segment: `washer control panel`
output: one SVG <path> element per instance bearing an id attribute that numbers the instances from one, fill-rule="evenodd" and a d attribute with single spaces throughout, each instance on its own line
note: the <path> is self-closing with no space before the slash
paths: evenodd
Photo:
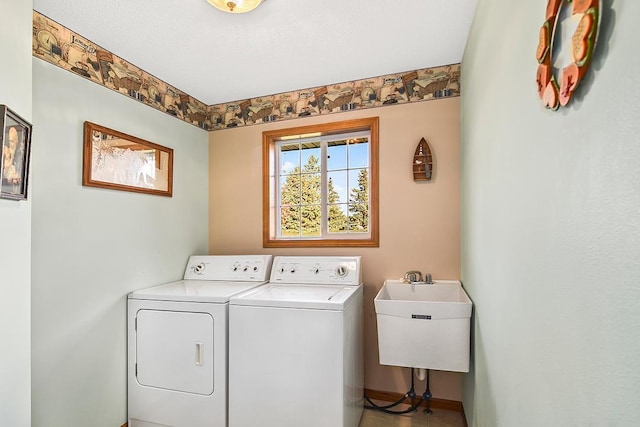
<path id="1" fill-rule="evenodd" d="M 208 255 L 206 256 L 191 256 L 188 261 L 184 276 L 184 280 L 207 280 L 212 281 L 216 280 L 237 281 L 268 281 L 271 270 L 272 260 L 272 255 Z"/>
<path id="2" fill-rule="evenodd" d="M 309 284 L 325 284 L 358 285 L 361 283 L 360 256 L 341 257 L 327 256 L 278 256 L 274 258 L 270 281 L 272 283 Z"/>

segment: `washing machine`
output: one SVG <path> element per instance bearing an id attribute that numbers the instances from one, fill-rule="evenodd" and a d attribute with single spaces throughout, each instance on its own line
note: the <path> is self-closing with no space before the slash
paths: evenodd
<path id="1" fill-rule="evenodd" d="M 271 255 L 245 255 L 241 256 L 191 256 L 188 262 L 183 280 L 132 292 L 128 297 L 128 427 L 227 427 L 228 407 L 228 304 L 230 297 L 262 285 L 268 281 L 272 259 Z"/>
<path id="2" fill-rule="evenodd" d="M 363 411 L 363 292 L 361 280 L 360 257 L 301 257 L 278 256 L 274 258 L 269 284 L 231 298 L 229 305 L 229 427 L 357 427 Z"/>

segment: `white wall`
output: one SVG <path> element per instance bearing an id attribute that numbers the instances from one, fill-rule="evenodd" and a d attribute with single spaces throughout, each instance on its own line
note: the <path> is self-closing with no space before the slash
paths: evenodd
<path id="1" fill-rule="evenodd" d="M 31 280 L 30 276 L 31 240 L 31 191 L 27 201 L 0 200 L 0 426 L 22 427 L 30 426 L 30 294 Z M 26 120 L 31 121 L 32 116 L 31 83 L 31 39 L 32 1 L 16 0 L 2 0 L 0 11 L 2 22 L 0 26 L 0 50 L 2 54 L 0 65 L 0 104 L 6 105 Z"/>
<path id="2" fill-rule="evenodd" d="M 38 59 L 33 58 L 34 121 L 38 130 L 33 152 L 33 257 L 32 324 L 33 426 L 75 426 L 110 427 L 119 426 L 126 421 L 126 294 L 133 290 L 181 278 L 189 255 L 208 253 L 208 134 L 204 131 Z M 174 181 L 173 198 L 87 187 L 82 186 L 82 147 L 83 123 L 85 119 L 174 149 Z"/>
<path id="3" fill-rule="evenodd" d="M 640 2 L 606 0 L 601 33 L 592 67 L 571 108 L 555 112 L 543 109 L 537 96 L 535 80 L 538 31 L 544 20 L 546 2 L 516 2 L 508 0 L 479 0 L 462 67 L 461 145 L 462 165 L 462 280 L 475 304 L 472 372 L 463 379 L 463 402 L 470 425 L 491 427 L 534 426 L 636 426 L 640 417 L 637 392 L 640 381 L 640 124 L 640 57 L 638 53 Z"/>

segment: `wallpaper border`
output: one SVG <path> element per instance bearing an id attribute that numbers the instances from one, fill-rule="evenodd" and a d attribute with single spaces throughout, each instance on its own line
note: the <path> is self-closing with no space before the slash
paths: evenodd
<path id="1" fill-rule="evenodd" d="M 276 94 L 219 104 L 208 105 L 128 62 L 78 34 L 34 10 L 32 53 L 36 57 L 170 115 L 207 131 L 211 131 L 349 111 L 460 96 L 460 63 L 416 70 Z"/>

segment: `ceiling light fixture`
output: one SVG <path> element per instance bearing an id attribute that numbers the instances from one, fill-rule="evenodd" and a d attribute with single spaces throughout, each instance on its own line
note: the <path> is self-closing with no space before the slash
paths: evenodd
<path id="1" fill-rule="evenodd" d="M 259 6 L 263 0 L 207 0 L 211 5 L 220 10 L 230 13 L 244 13 L 249 12 L 253 10 Z"/>

